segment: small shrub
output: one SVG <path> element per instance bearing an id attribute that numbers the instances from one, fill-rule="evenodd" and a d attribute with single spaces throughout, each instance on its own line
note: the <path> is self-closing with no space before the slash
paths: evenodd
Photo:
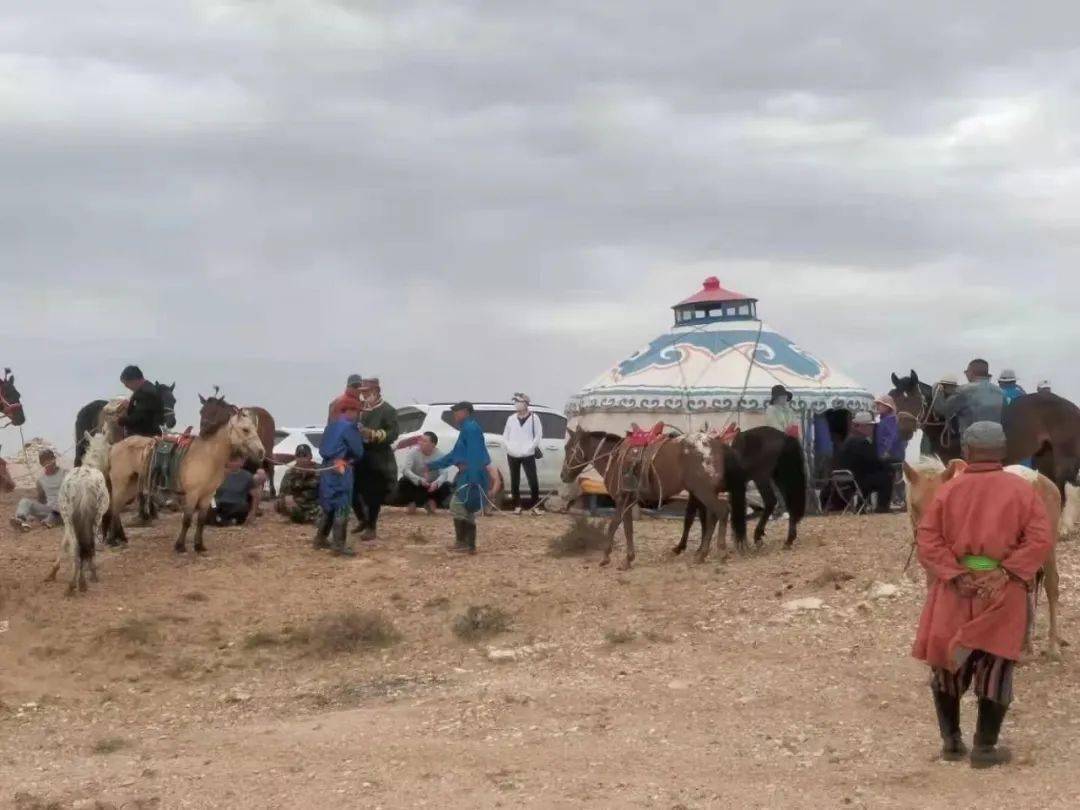
<path id="1" fill-rule="evenodd" d="M 577 517 L 569 526 L 563 534 L 553 538 L 549 543 L 549 555 L 556 557 L 583 556 L 592 552 L 605 550 L 608 543 L 606 533 L 600 526 L 582 517 Z"/>
<path id="2" fill-rule="evenodd" d="M 274 634 L 267 631 L 260 630 L 250 634 L 244 639 L 244 647 L 249 650 L 262 648 L 276 645 L 280 643 L 280 639 Z"/>
<path id="3" fill-rule="evenodd" d="M 196 592 L 189 592 L 184 594 L 182 598 L 191 602 L 205 602 L 210 599 L 203 593 L 195 591 Z"/>
<path id="4" fill-rule="evenodd" d="M 146 645 L 158 642 L 161 638 L 161 634 L 155 622 L 150 619 L 134 617 L 127 619 L 118 626 L 105 630 L 103 636 L 116 639 L 135 645 Z"/>
<path id="5" fill-rule="evenodd" d="M 431 609 L 444 610 L 450 608 L 451 600 L 445 596 L 439 596 L 428 599 L 424 604 L 425 609 Z"/>
<path id="6" fill-rule="evenodd" d="M 292 635 L 292 642 L 304 644 L 316 651 L 325 654 L 349 653 L 388 647 L 400 640 L 401 636 L 390 620 L 377 611 L 346 610 L 322 615 L 303 628 L 298 628 Z"/>
<path id="7" fill-rule="evenodd" d="M 669 644 L 674 642 L 674 638 L 668 634 L 653 630 L 649 630 L 644 633 L 644 638 L 651 643 L 664 643 Z"/>
<path id="8" fill-rule="evenodd" d="M 637 639 L 637 633 L 629 629 L 611 629 L 606 632 L 604 637 L 606 642 L 611 645 L 618 645 L 630 643 Z"/>
<path id="9" fill-rule="evenodd" d="M 130 743 L 125 739 L 118 737 L 109 737 L 98 740 L 94 743 L 91 749 L 92 753 L 100 755 L 108 755 L 130 747 Z"/>
<path id="10" fill-rule="evenodd" d="M 454 633 L 461 639 L 467 641 L 474 641 L 500 634 L 509 629 L 511 623 L 509 614 L 500 608 L 488 605 L 481 606 L 471 606 L 455 620 L 453 627 Z"/>

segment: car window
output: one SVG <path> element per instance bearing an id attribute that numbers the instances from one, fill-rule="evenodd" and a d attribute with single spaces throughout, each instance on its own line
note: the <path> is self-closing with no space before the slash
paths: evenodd
<path id="1" fill-rule="evenodd" d="M 566 418 L 558 414 L 542 412 L 538 413 L 542 426 L 543 437 L 546 439 L 566 439 L 567 423 Z"/>
<path id="2" fill-rule="evenodd" d="M 414 408 L 403 408 L 398 411 L 397 415 L 399 430 L 400 434 L 412 433 L 420 430 L 425 420 L 426 415 L 425 412 Z"/>
<path id="3" fill-rule="evenodd" d="M 456 426 L 453 417 L 452 412 L 448 410 L 444 410 L 441 415 L 442 421 L 456 430 Z"/>
<path id="4" fill-rule="evenodd" d="M 305 437 L 313 449 L 316 449 L 320 446 L 323 435 L 321 432 L 314 432 L 310 433 L 304 433 Z"/>
<path id="5" fill-rule="evenodd" d="M 475 416 L 485 433 L 492 434 L 502 435 L 509 417 L 514 414 L 512 410 L 487 410 L 485 411 L 476 411 Z"/>

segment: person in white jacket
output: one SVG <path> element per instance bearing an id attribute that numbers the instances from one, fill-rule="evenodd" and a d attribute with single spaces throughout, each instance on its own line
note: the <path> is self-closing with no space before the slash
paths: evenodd
<path id="1" fill-rule="evenodd" d="M 535 513 L 539 504 L 539 488 L 536 463 L 543 434 L 541 421 L 537 415 L 530 410 L 530 398 L 524 394 L 516 393 L 513 398 L 516 412 L 509 417 L 506 423 L 503 436 L 506 447 L 510 473 L 511 495 L 515 514 L 520 515 L 522 511 L 520 493 L 520 476 L 523 467 L 529 484 L 532 507 Z"/>

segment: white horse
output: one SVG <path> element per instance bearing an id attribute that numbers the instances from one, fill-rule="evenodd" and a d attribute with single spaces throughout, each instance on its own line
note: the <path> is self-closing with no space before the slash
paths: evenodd
<path id="1" fill-rule="evenodd" d="M 80 591 L 86 591 L 85 567 L 89 568 L 91 581 L 98 582 L 95 554 L 102 541 L 102 522 L 109 509 L 110 499 L 106 481 L 109 465 L 109 444 L 106 436 L 100 433 L 94 435 L 86 434 L 88 445 L 81 466 L 69 472 L 62 483 L 58 497 L 58 506 L 63 522 L 63 535 L 59 555 L 46 581 L 54 581 L 65 556 L 71 556 L 72 575 L 68 588 L 68 595 L 73 594 L 77 586 Z"/>

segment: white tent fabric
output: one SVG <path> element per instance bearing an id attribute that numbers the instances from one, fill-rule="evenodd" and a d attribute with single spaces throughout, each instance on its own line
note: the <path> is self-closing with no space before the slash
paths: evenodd
<path id="1" fill-rule="evenodd" d="M 732 421 L 745 429 L 762 424 L 773 385 L 782 384 L 794 395 L 793 403 L 807 426 L 815 415 L 830 409 L 872 410 L 873 395 L 851 378 L 801 348 L 757 319 L 707 320 L 700 324 L 681 322 L 585 386 L 568 403 L 567 414 L 573 427 L 622 434 L 634 423 L 645 428 L 660 421 L 684 431 L 720 427 Z"/>

